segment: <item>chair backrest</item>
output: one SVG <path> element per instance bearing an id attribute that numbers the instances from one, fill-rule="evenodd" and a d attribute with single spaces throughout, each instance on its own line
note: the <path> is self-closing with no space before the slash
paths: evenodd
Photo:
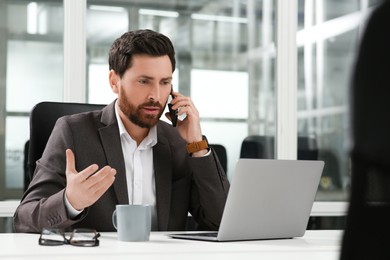
<path id="1" fill-rule="evenodd" d="M 47 142 L 57 120 L 59 118 L 63 116 L 84 112 L 103 109 L 104 105 L 77 103 L 49 102 L 41 102 L 34 106 L 30 115 L 30 139 L 27 146 L 28 152 L 26 153 L 28 158 L 26 159 L 27 165 L 25 175 L 25 185 L 27 185 L 33 176 L 35 169 L 37 160 L 41 157 Z"/>
<path id="2" fill-rule="evenodd" d="M 242 143 L 241 148 L 240 154 L 240 158 L 251 158 L 274 159 L 274 136 L 268 136 L 252 135 L 245 138 Z M 298 160 L 318 160 L 318 149 L 316 140 L 314 138 L 306 137 L 298 137 Z"/>
<path id="3" fill-rule="evenodd" d="M 219 144 L 210 144 L 210 147 L 212 147 L 216 153 L 221 164 L 223 169 L 224 169 L 225 173 L 227 173 L 227 153 L 226 149 L 223 145 Z"/>
<path id="4" fill-rule="evenodd" d="M 389 77 L 390 67 L 390 14 L 390 1 L 383 1 L 381 5 L 372 12 L 360 44 L 360 48 L 353 74 L 351 88 L 351 128 L 352 132 L 351 167 L 351 188 L 350 201 L 347 219 L 347 223 L 344 233 L 340 259 L 344 260 L 365 259 L 390 259 L 389 243 L 390 223 L 390 125 L 389 117 L 390 105 L 390 81 Z"/>

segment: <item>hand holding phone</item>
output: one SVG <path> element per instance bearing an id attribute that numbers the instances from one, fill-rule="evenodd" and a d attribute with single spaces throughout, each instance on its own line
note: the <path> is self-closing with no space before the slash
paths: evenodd
<path id="1" fill-rule="evenodd" d="M 178 109 L 174 110 L 175 109 L 172 109 L 173 104 L 172 106 L 171 101 L 175 98 L 172 93 L 173 91 L 173 86 L 171 89 L 170 95 L 170 99 L 168 101 L 168 107 L 171 119 L 172 125 L 174 127 L 176 127 L 177 123 L 178 115 Z"/>

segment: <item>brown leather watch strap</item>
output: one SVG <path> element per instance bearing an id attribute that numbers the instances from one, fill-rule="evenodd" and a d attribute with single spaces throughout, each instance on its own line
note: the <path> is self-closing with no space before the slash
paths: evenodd
<path id="1" fill-rule="evenodd" d="M 193 142 L 186 145 L 187 151 L 190 154 L 200 151 L 204 149 L 208 149 L 209 147 L 207 139 L 205 136 L 202 136 L 202 141 L 197 142 Z"/>

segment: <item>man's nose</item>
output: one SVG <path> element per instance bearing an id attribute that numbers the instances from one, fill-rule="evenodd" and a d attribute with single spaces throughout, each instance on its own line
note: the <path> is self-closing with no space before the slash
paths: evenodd
<path id="1" fill-rule="evenodd" d="M 160 101 L 160 88 L 159 84 L 157 84 L 153 86 L 150 91 L 148 99 L 151 100 L 156 101 Z"/>

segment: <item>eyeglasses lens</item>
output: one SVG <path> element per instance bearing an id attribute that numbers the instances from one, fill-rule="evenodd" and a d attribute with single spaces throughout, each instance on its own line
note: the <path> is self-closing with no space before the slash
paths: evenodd
<path id="1" fill-rule="evenodd" d="M 57 245 L 63 245 L 65 241 L 65 239 L 64 235 L 61 231 L 57 230 L 52 230 L 44 229 L 41 234 L 39 241 L 39 244 L 42 245 L 54 246 Z"/>
<path id="2" fill-rule="evenodd" d="M 98 246 L 99 244 L 99 240 L 97 239 L 100 235 L 94 231 L 93 230 L 79 229 L 75 229 L 72 234 L 70 240 L 70 244 L 76 246 Z"/>

